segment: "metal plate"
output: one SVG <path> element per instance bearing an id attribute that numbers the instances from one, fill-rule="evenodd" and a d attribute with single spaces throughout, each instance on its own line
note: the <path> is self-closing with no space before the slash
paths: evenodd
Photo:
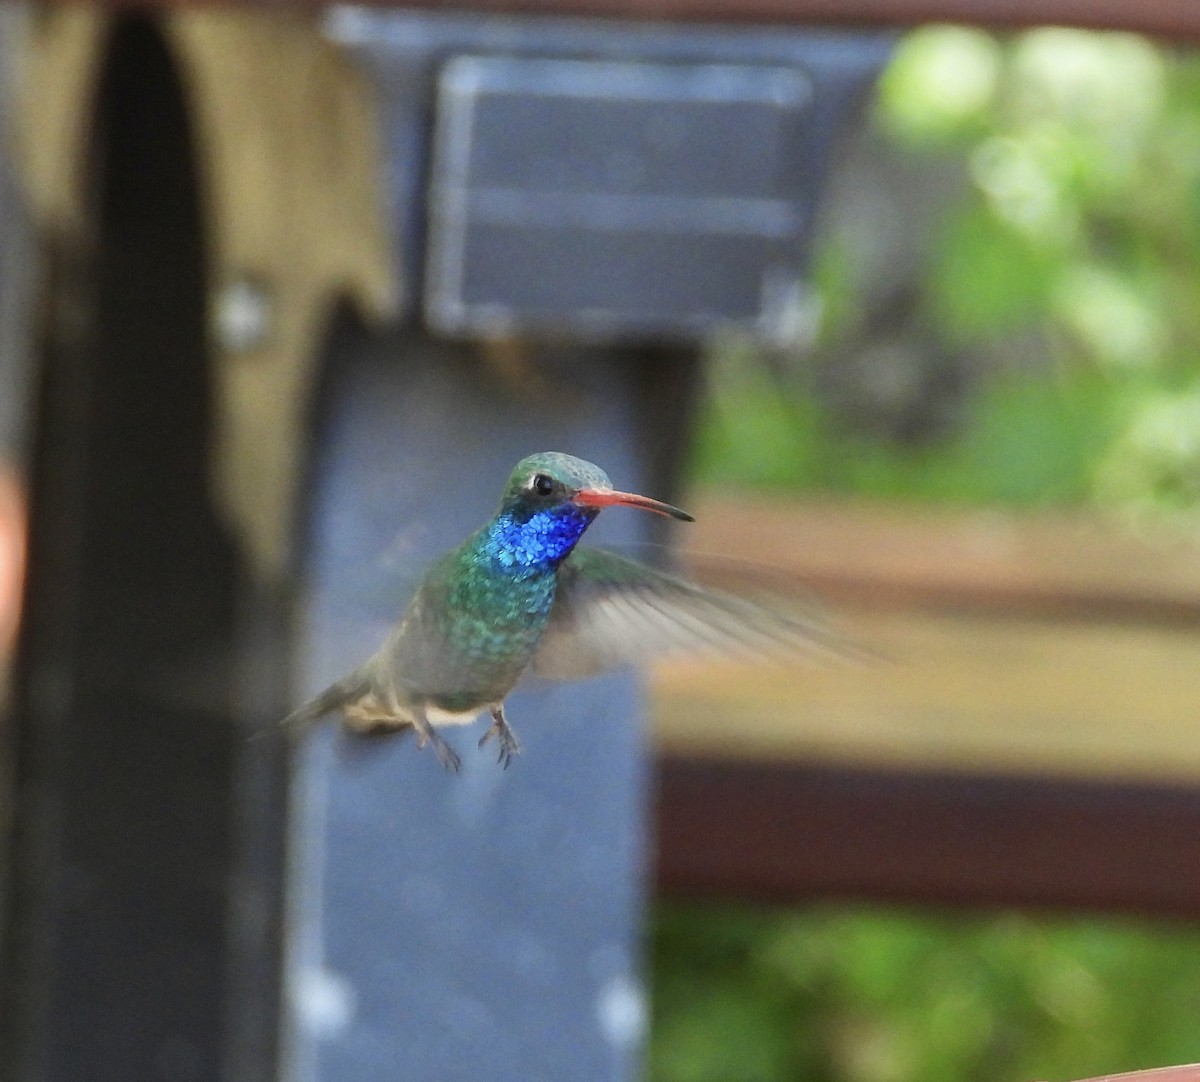
<path id="1" fill-rule="evenodd" d="M 451 334 L 503 335 L 536 327 L 599 339 L 631 336 L 700 337 L 718 325 L 739 324 L 775 335 L 797 301 L 799 249 L 806 216 L 798 200 L 800 150 L 813 89 L 798 68 L 759 65 L 461 56 L 446 62 L 439 79 L 426 274 L 426 313 L 432 327 Z"/>

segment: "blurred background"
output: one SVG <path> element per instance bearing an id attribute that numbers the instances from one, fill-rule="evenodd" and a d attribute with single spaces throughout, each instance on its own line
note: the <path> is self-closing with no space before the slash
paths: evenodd
<path id="1" fill-rule="evenodd" d="M 1048 29 L 1003 36 L 947 25 L 916 30 L 900 39 L 867 116 L 839 157 L 821 217 L 809 341 L 802 350 L 766 356 L 728 347 L 710 357 L 707 398 L 690 459 L 691 477 L 702 487 L 876 498 L 906 506 L 1001 509 L 1014 529 L 1050 508 L 1085 512 L 1099 532 L 1194 536 L 1200 475 L 1200 342 L 1196 323 L 1200 249 L 1200 63 L 1191 52 L 1131 35 Z M 1200 934 L 1186 923 L 1027 912 L 974 913 L 819 905 L 804 908 L 698 903 L 660 897 L 653 920 L 651 1077 L 672 1082 L 805 1079 L 869 1080 L 1065 1078 L 1200 1060 Z M 1175 699 L 1170 680 L 1148 675 L 1139 684 L 1144 707 L 1125 716 L 1130 742 L 1115 770 L 1136 770 L 1137 744 L 1161 735 L 1144 721 L 1161 701 L 1191 743 L 1194 698 Z M 1075 763 L 1103 740 L 1103 707 L 1076 734 Z"/>
<path id="2" fill-rule="evenodd" d="M 669 665 L 651 675 L 651 753 L 659 762 L 743 760 L 1087 783 L 1148 785 L 1189 792 L 1200 782 L 1195 654 L 1200 544 L 1200 63 L 1191 51 L 1131 34 L 1048 29 L 1001 35 L 967 27 L 927 26 L 900 35 L 863 115 L 839 143 L 814 232 L 811 279 L 791 341 L 773 347 L 725 334 L 705 350 L 702 389 L 686 445 L 680 501 L 702 519 L 686 550 L 690 566 L 710 581 L 773 593 L 815 590 L 841 610 L 860 636 L 898 660 L 883 676 L 820 670 L 771 678 Z M 648 1077 L 658 1082 L 875 1082 L 1064 1079 L 1200 1059 L 1200 906 L 1091 903 L 1010 906 L 1001 893 L 884 903 L 836 887 L 807 901 L 762 882 L 711 890 L 666 871 L 652 900 L 647 937 Z M 9 658 L 16 640 L 26 528 L 21 425 L 12 421 L 0 467 L 0 653 Z M 0 397 L 19 394 L 23 372 L 0 368 Z"/>

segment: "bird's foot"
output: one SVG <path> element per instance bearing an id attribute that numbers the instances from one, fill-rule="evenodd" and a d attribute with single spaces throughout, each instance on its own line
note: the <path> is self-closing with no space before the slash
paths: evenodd
<path id="1" fill-rule="evenodd" d="M 521 753 L 521 749 L 514 732 L 504 716 L 502 708 L 497 708 L 492 711 L 493 723 L 480 739 L 478 747 L 482 748 L 493 734 L 497 735 L 500 745 L 498 763 L 502 764 L 503 768 L 507 769 L 513 757 Z"/>
<path id="2" fill-rule="evenodd" d="M 446 740 L 436 733 L 433 733 L 431 739 L 432 747 L 439 762 L 447 771 L 459 772 L 461 768 L 461 760 L 459 756 Z"/>
<path id="3" fill-rule="evenodd" d="M 459 756 L 446 740 L 431 728 L 427 728 L 425 732 L 418 731 L 418 739 L 417 746 L 419 750 L 423 749 L 427 743 L 431 745 L 439 763 L 448 771 L 459 772 L 461 768 L 461 760 Z"/>

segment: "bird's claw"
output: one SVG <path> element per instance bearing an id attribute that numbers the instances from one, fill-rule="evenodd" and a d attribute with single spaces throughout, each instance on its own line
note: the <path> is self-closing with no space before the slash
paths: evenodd
<path id="1" fill-rule="evenodd" d="M 478 745 L 481 749 L 485 745 L 493 734 L 497 735 L 500 744 L 497 762 L 502 765 L 502 769 L 507 769 L 511 762 L 513 757 L 521 754 L 521 749 L 514 732 L 502 716 L 498 716 L 479 740 Z"/>
<path id="2" fill-rule="evenodd" d="M 514 756 L 522 753 L 519 745 L 514 738 L 509 740 L 502 739 L 497 762 L 506 770 L 509 766 Z"/>
<path id="3" fill-rule="evenodd" d="M 433 744 L 435 753 L 440 764 L 447 770 L 457 773 L 461 768 L 461 759 L 451 746 L 442 738 L 435 734 Z"/>
<path id="4" fill-rule="evenodd" d="M 437 733 L 431 730 L 428 734 L 418 734 L 417 750 L 423 750 L 426 744 L 431 744 L 439 763 L 447 770 L 457 773 L 461 768 L 461 759 L 448 742 Z"/>

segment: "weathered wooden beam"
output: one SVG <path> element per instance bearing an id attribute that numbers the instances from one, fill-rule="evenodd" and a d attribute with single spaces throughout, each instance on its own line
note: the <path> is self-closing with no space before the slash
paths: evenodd
<path id="1" fill-rule="evenodd" d="M 807 588 L 874 608 L 954 609 L 1026 617 L 1073 617 L 1183 625 L 1200 625 L 1200 542 L 1177 533 L 1140 533 L 1099 515 L 1058 510 L 1021 513 L 1000 509 L 947 509 L 912 504 L 713 495 L 688 500 L 698 522 L 680 534 L 685 556 L 697 575 L 715 584 L 796 594 Z"/>
<path id="2" fill-rule="evenodd" d="M 368 6 L 493 15 L 531 15 L 713 23 L 816 25 L 869 28 L 914 26 L 926 23 L 957 23 L 1009 30 L 1051 25 L 1137 32 L 1169 39 L 1200 40 L 1200 7 L 1189 0 L 1054 0 L 422 0 L 364 0 Z M 318 8 L 318 0 L 242 0 L 248 6 L 265 6 L 274 10 Z M 145 8 L 177 6 L 173 0 L 146 0 Z"/>
<path id="3" fill-rule="evenodd" d="M 447 11 L 467 10 L 481 14 L 510 14 L 605 17 L 631 19 L 853 26 L 857 27 L 910 26 L 933 22 L 953 22 L 1008 29 L 1048 25 L 1065 25 L 1096 29 L 1133 31 L 1169 38 L 1200 39 L 1200 7 L 1189 0 L 1141 0 L 1137 4 L 1122 0 L 444 0 L 438 3 L 395 4 L 389 0 L 387 6 L 413 6 Z"/>
<path id="4" fill-rule="evenodd" d="M 1194 788 L 927 774 L 743 762 L 667 759 L 659 764 L 657 795 L 657 874 L 659 891 L 679 895 L 726 895 L 790 901 L 820 898 L 866 898 L 931 904 L 1063 908 L 1196 918 L 1200 913 L 1200 791 Z"/>
<path id="5" fill-rule="evenodd" d="M 1200 755 L 1194 754 L 1194 706 L 1200 687 L 1193 660 L 1200 617 L 1200 554 L 1191 540 L 1141 537 L 1086 516 L 998 514 L 870 505 L 710 499 L 687 501 L 699 516 L 685 550 L 701 577 L 744 590 L 767 587 L 778 605 L 810 583 L 855 603 L 849 621 L 893 662 L 877 667 L 814 670 L 672 665 L 657 668 L 652 686 L 659 758 L 657 880 L 662 891 L 798 900 L 820 897 L 882 898 L 925 903 L 1082 908 L 1194 917 L 1200 914 Z M 703 552 L 738 553 L 739 560 L 705 561 Z"/>
<path id="6" fill-rule="evenodd" d="M 802 763 L 832 763 L 901 771 L 956 771 L 1007 776 L 1064 777 L 1132 783 L 1200 785 L 1200 748 L 1195 737 L 1195 705 L 1200 699 L 1200 666 L 1194 664 L 1200 637 L 1196 630 L 1081 620 L 1023 620 L 898 612 L 855 616 L 850 623 L 858 637 L 889 659 L 877 664 L 768 665 L 675 661 L 657 666 L 653 674 L 653 735 L 660 751 L 670 755 Z"/>

